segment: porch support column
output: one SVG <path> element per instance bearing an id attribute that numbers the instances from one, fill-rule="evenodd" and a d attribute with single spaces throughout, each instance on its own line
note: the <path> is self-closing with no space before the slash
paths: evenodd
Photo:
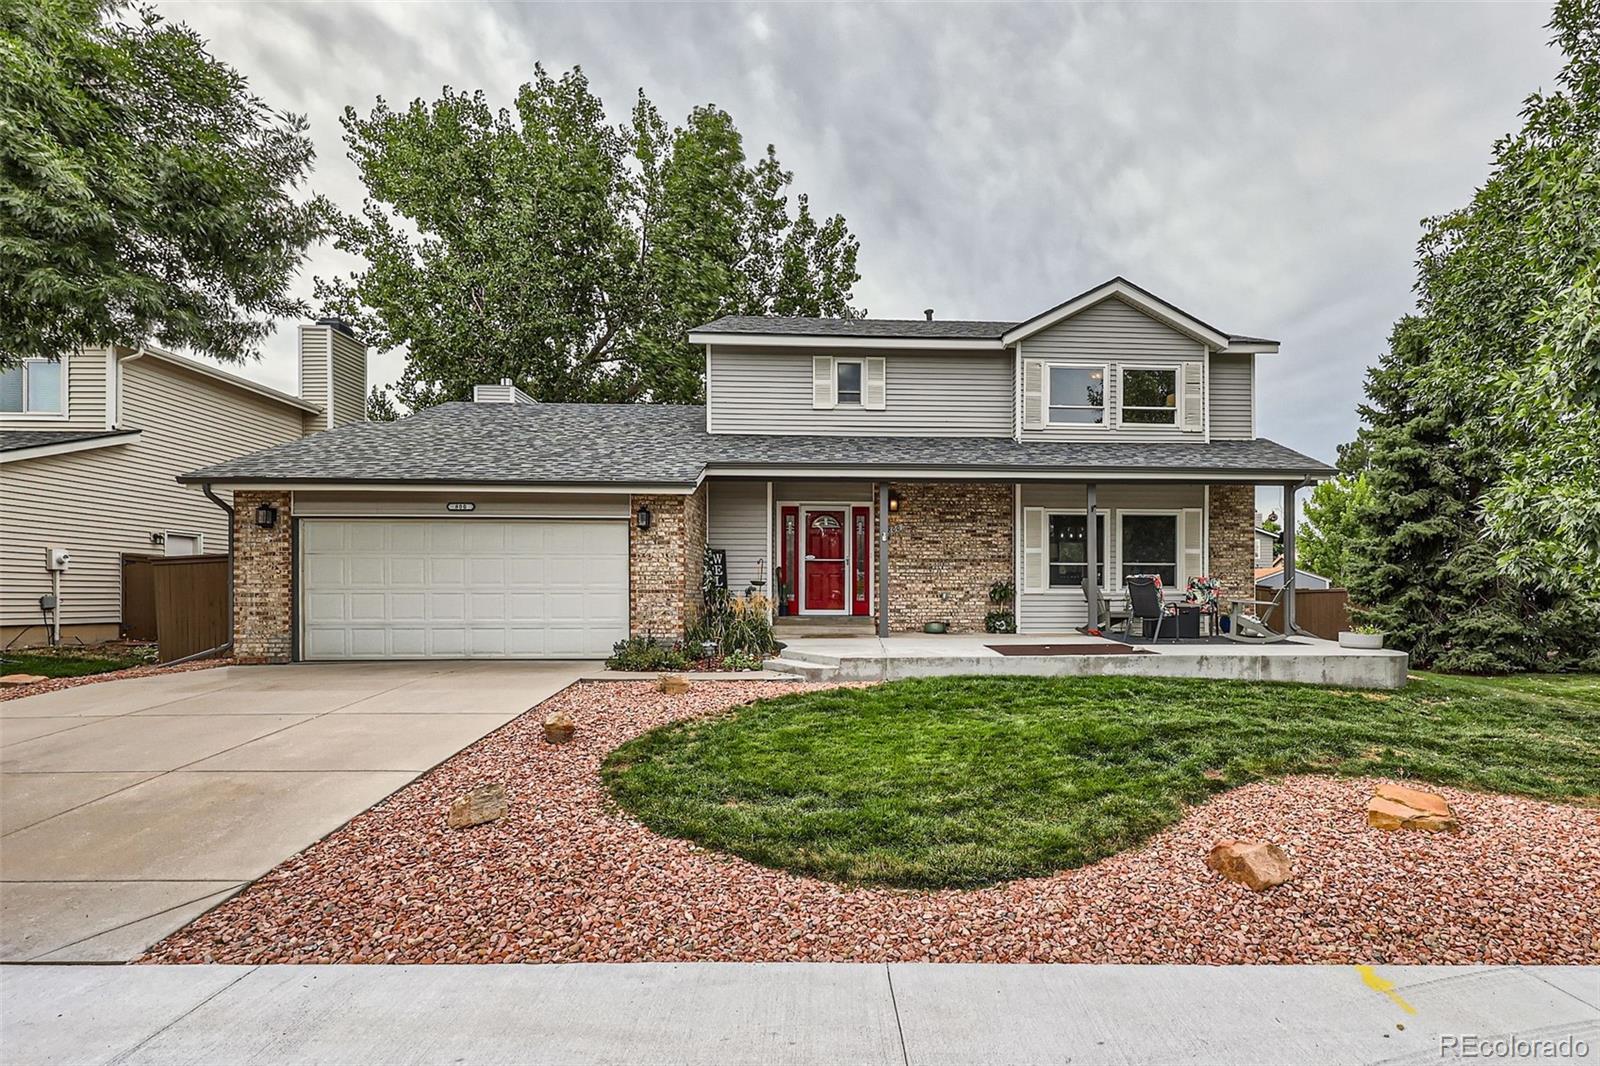
<path id="1" fill-rule="evenodd" d="M 1087 627 L 1097 629 L 1100 625 L 1100 609 L 1101 587 L 1097 578 L 1098 554 L 1096 513 L 1097 509 L 1097 483 L 1090 482 L 1085 484 L 1086 502 L 1086 584 Z"/>
<path id="2" fill-rule="evenodd" d="M 878 619 L 878 635 L 883 638 L 890 636 L 889 621 L 889 540 L 890 533 L 889 514 L 890 485 L 886 482 L 879 482 L 877 488 L 877 511 L 879 520 L 877 577 L 878 581 L 877 611 Z"/>
<path id="3" fill-rule="evenodd" d="M 1287 481 L 1283 486 L 1283 608 L 1283 632 L 1287 635 L 1292 635 L 1296 629 L 1296 587 L 1297 567 L 1295 538 L 1296 528 L 1296 494 L 1299 484 Z"/>

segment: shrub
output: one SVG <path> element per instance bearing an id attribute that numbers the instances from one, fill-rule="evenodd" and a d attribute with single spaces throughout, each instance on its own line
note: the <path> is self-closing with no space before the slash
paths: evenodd
<path id="1" fill-rule="evenodd" d="M 725 656 L 722 664 L 724 669 L 732 671 L 760 671 L 763 667 L 763 657 L 741 651 L 735 651 Z"/>
<path id="2" fill-rule="evenodd" d="M 737 653 L 760 658 L 775 652 L 776 646 L 771 623 L 772 601 L 758 592 L 739 597 L 717 583 L 708 549 L 703 568 L 702 588 L 703 608 L 701 616 L 688 626 L 685 643 L 698 654 L 702 644 L 714 645 L 717 654 L 725 657 Z"/>
<path id="3" fill-rule="evenodd" d="M 611 670 L 644 672 L 667 671 L 677 671 L 687 669 L 697 657 L 686 650 L 682 642 L 664 641 L 649 635 L 641 636 L 632 636 L 614 645 L 612 654 L 606 661 L 606 668 Z"/>
<path id="4" fill-rule="evenodd" d="M 1014 633 L 1016 629 L 1015 613 L 1012 604 L 1014 597 L 1014 585 L 1008 581 L 996 581 L 990 585 L 988 596 L 992 609 L 987 612 L 985 618 L 985 630 L 991 633 Z"/>

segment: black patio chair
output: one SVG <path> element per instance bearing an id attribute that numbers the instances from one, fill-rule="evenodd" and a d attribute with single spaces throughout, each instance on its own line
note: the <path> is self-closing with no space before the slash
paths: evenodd
<path id="1" fill-rule="evenodd" d="M 1128 594 L 1128 617 L 1124 624 L 1124 634 L 1131 638 L 1131 627 L 1134 620 L 1144 621 L 1154 619 L 1156 623 L 1153 641 L 1160 641 L 1163 623 L 1170 615 L 1163 598 L 1159 578 L 1153 575 L 1129 575 L 1125 582 Z M 1176 633 L 1176 624 L 1172 629 Z"/>

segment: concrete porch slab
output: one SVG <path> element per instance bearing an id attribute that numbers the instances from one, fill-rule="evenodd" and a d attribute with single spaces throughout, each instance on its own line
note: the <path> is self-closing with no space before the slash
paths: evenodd
<path id="1" fill-rule="evenodd" d="M 1236 644 L 1154 644 L 1137 646 L 1154 654 L 1002 655 L 990 645 L 1107 644 L 1120 642 L 1070 632 L 1049 634 L 904 634 L 887 637 L 807 638 L 790 641 L 770 668 L 798 673 L 810 680 L 892 680 L 915 677 L 977 675 L 1006 676 L 1135 676 L 1254 681 L 1280 681 L 1367 688 L 1401 688 L 1405 682 L 1409 659 L 1402 651 L 1342 649 L 1336 642 L 1296 636 L 1295 643 L 1258 645 Z"/>

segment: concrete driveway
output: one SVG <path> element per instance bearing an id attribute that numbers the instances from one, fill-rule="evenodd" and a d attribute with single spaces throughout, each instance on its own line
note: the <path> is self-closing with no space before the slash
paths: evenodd
<path id="1" fill-rule="evenodd" d="M 120 961 L 129 959 L 424 772 L 571 683 L 595 664 L 514 662 L 405 663 L 230 667 L 88 685 L 0 703 L 0 961 Z"/>

